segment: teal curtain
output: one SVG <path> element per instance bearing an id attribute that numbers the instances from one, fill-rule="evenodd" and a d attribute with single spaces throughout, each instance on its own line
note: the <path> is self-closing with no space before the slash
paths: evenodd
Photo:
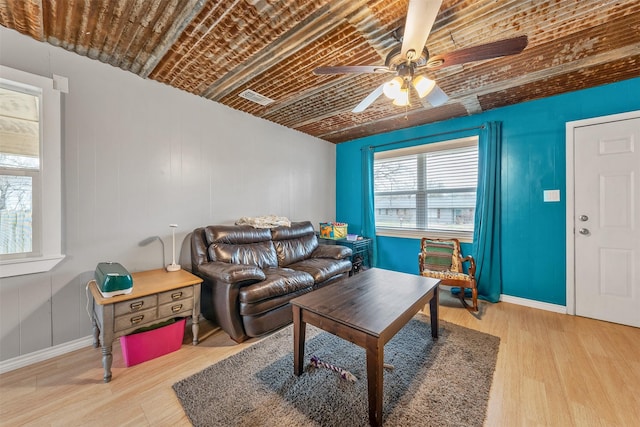
<path id="1" fill-rule="evenodd" d="M 377 267 L 377 249 L 374 204 L 374 176 L 373 172 L 374 154 L 375 149 L 371 146 L 361 147 L 362 165 L 362 171 L 363 175 L 362 180 L 362 210 L 363 214 L 362 223 L 362 235 L 371 238 L 372 242 L 370 258 L 372 267 Z"/>
<path id="2" fill-rule="evenodd" d="M 502 122 L 489 122 L 484 124 L 479 140 L 478 179 L 474 234 L 473 253 L 477 265 L 476 276 L 480 298 L 492 302 L 498 302 L 502 290 L 501 261 L 501 159 Z"/>

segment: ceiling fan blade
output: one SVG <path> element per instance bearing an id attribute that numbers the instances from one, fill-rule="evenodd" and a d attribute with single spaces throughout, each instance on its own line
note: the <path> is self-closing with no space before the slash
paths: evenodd
<path id="1" fill-rule="evenodd" d="M 359 103 L 352 111 L 354 113 L 359 113 L 363 111 L 371 105 L 383 92 L 383 88 L 384 84 L 378 87 Z"/>
<path id="2" fill-rule="evenodd" d="M 332 74 L 359 73 L 384 73 L 390 71 L 387 66 L 379 66 L 325 66 L 319 67 L 313 70 L 313 73 L 317 75 Z"/>
<path id="3" fill-rule="evenodd" d="M 485 44 L 462 49 L 429 58 L 426 66 L 430 69 L 437 69 L 454 65 L 463 64 L 469 62 L 478 61 L 521 53 L 528 44 L 528 38 L 525 34 L 524 36 L 501 40 Z"/>
<path id="4" fill-rule="evenodd" d="M 416 58 L 420 56 L 422 52 L 441 6 L 443 0 L 410 0 L 407 13 L 403 36 L 401 55 L 405 59 L 408 51 L 414 50 Z"/>
<path id="5" fill-rule="evenodd" d="M 447 94 L 436 84 L 430 93 L 423 98 L 431 104 L 431 106 L 436 107 L 445 104 L 449 98 Z"/>

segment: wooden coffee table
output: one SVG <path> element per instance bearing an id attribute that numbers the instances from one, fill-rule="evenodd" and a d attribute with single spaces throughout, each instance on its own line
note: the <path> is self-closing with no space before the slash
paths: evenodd
<path id="1" fill-rule="evenodd" d="M 438 296 L 439 280 L 420 276 L 373 268 L 353 276 L 340 283 L 328 286 L 296 298 L 292 300 L 294 331 L 294 373 L 298 376 L 302 374 L 304 353 L 306 322 L 362 347 L 366 350 L 369 412 L 369 424 L 376 426 L 382 424 L 384 345 L 429 301 L 432 337 L 438 338 Z"/>

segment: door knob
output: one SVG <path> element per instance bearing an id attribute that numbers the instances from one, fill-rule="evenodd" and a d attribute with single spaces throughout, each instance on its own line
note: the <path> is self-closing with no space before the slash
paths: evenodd
<path id="1" fill-rule="evenodd" d="M 589 235 L 590 233 L 589 229 L 585 228 L 580 228 L 579 231 L 580 234 L 585 235 Z"/>
<path id="2" fill-rule="evenodd" d="M 588 221 L 589 217 L 586 215 L 580 215 L 579 218 L 579 220 L 584 222 L 587 221 Z"/>

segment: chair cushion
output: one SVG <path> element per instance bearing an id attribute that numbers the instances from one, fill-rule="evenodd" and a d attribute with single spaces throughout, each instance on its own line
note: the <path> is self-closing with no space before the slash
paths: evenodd
<path id="1" fill-rule="evenodd" d="M 427 240 L 424 245 L 423 249 L 425 256 L 425 267 L 430 270 L 437 271 L 442 271 L 451 270 L 452 266 L 452 258 L 454 253 L 455 245 L 453 242 L 447 242 Z"/>
<path id="2" fill-rule="evenodd" d="M 423 271 L 421 276 L 434 278 L 442 280 L 449 279 L 463 281 L 472 281 L 469 275 L 462 273 L 447 271 Z"/>

